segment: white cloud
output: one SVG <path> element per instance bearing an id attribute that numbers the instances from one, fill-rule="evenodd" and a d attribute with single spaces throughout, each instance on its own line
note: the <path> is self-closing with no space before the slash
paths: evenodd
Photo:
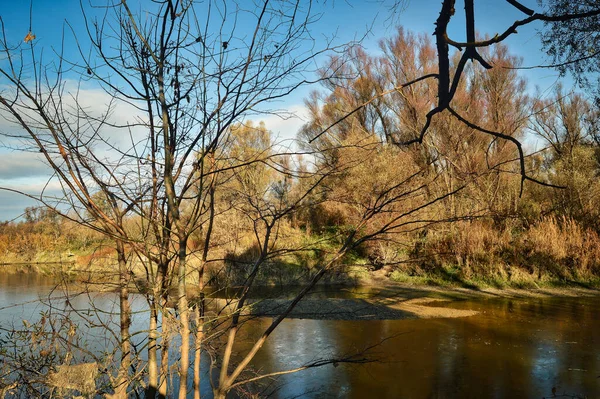
<path id="1" fill-rule="evenodd" d="M 146 129 L 141 126 L 134 126 L 145 122 L 147 117 L 131 104 L 117 99 L 102 89 L 98 88 L 79 86 L 76 81 L 65 81 L 64 86 L 64 91 L 61 96 L 60 106 L 63 112 L 61 118 L 66 122 L 60 127 L 65 129 L 65 135 L 77 134 L 83 140 L 91 134 L 90 124 L 85 122 L 85 118 L 90 118 L 92 126 L 97 127 L 102 119 L 104 123 L 99 133 L 101 140 L 95 140 L 93 144 L 96 150 L 114 153 L 114 149 L 127 150 L 132 146 L 132 141 L 136 142 L 145 137 Z M 27 143 L 35 146 L 28 135 L 7 110 L 0 108 L 0 142 L 3 146 L 15 149 L 22 148 Z M 17 110 L 29 126 L 39 127 L 36 131 L 42 137 L 46 136 L 49 140 L 53 141 L 45 129 L 41 118 L 30 108 L 30 102 L 24 98 L 22 104 L 16 104 Z M 51 108 L 47 108 L 48 115 L 52 118 L 54 112 Z M 5 88 L 4 90 L 10 93 L 10 88 Z M 72 129 L 72 133 L 67 129 Z"/>
<path id="2" fill-rule="evenodd" d="M 266 128 L 272 132 L 276 141 L 287 140 L 295 140 L 297 133 L 300 129 L 308 120 L 308 110 L 303 104 L 297 104 L 289 107 L 278 114 L 270 114 L 260 118 L 255 118 L 257 122 L 261 121 L 265 123 Z"/>
<path id="3" fill-rule="evenodd" d="M 108 122 L 115 125 L 125 126 L 142 122 L 146 116 L 129 103 L 115 102 L 111 95 L 98 88 L 78 87 L 76 82 L 67 82 L 66 91 L 73 94 L 63 97 L 63 106 L 71 109 L 73 122 L 71 126 L 75 126 L 77 105 L 92 117 L 99 118 L 106 113 L 110 104 L 111 110 Z M 35 195 L 39 195 L 53 172 L 43 161 L 39 154 L 34 152 L 2 151 L 0 155 L 0 187 L 9 188 Z M 294 144 L 298 130 L 308 121 L 308 110 L 302 103 L 287 107 L 279 113 L 265 114 L 252 118 L 254 122 L 263 121 L 268 129 L 273 133 L 273 140 L 282 151 L 297 148 Z M 143 140 L 147 134 L 147 129 L 141 126 L 116 128 L 118 127 L 104 126 L 100 133 L 109 144 L 98 142 L 93 146 L 94 154 L 104 162 L 111 162 L 121 156 L 115 148 L 128 153 L 133 144 Z M 0 220 L 12 219 L 20 214 L 26 206 L 36 205 L 34 201 L 20 195 L 0 190 Z M 28 140 L 2 137 L 2 133 L 25 133 L 12 123 L 0 117 L 0 139 L 7 147 L 15 149 L 22 148 Z M 53 187 L 52 194 L 60 196 L 60 188 L 57 181 L 52 181 Z M 29 120 L 39 120 L 33 114 Z"/>
<path id="4" fill-rule="evenodd" d="M 82 86 L 78 87 L 76 81 L 66 81 L 65 86 L 65 93 L 62 98 L 62 106 L 69 116 L 71 129 L 80 129 L 82 135 L 89 135 L 88 125 L 78 123 L 84 119 L 77 120 L 77 114 L 82 117 L 84 112 L 93 118 L 102 118 L 109 111 L 108 124 L 102 127 L 100 134 L 105 143 L 97 139 L 92 146 L 95 155 L 101 160 L 107 163 L 119 158 L 120 154 L 115 150 L 128 151 L 134 143 L 144 138 L 146 129 L 136 126 L 130 128 L 126 127 L 144 120 L 142 114 L 133 105 L 117 101 L 102 89 Z M 30 151 L 36 147 L 24 130 L 15 121 L 6 110 L 0 108 L 0 145 L 6 149 L 0 151 L 0 187 L 22 192 L 39 197 L 43 190 L 46 195 L 63 197 L 58 181 L 53 180 L 48 187 L 47 183 L 53 171 L 38 153 Z M 8 190 L 0 190 L 0 220 L 9 220 L 19 216 L 25 207 L 37 205 L 35 200 Z M 22 110 L 24 119 L 33 126 L 41 126 L 39 116 L 23 107 Z M 44 130 L 39 129 L 40 134 L 45 137 Z M 28 152 L 23 149 L 30 147 Z M 4 87 L 4 91 L 11 89 Z"/>
<path id="5" fill-rule="evenodd" d="M 20 216 L 26 207 L 42 205 L 33 198 L 28 197 L 27 194 L 38 198 L 42 192 L 49 202 L 54 202 L 52 198 L 62 198 L 62 190 L 59 183 L 55 180 L 50 181 L 39 178 L 28 178 L 16 179 L 8 183 L 4 181 L 0 180 L 0 221 L 7 220 L 11 220 Z"/>
<path id="6" fill-rule="evenodd" d="M 52 171 L 42 160 L 38 154 L 29 152 L 9 152 L 7 153 L 0 153 L 0 181 L 7 180 L 13 180 L 28 177 L 42 176 L 47 177 L 51 175 Z"/>

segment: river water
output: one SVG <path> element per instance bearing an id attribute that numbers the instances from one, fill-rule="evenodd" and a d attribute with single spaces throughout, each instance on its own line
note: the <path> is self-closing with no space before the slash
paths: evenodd
<path id="1" fill-rule="evenodd" d="M 600 297 L 587 298 L 570 298 L 518 299 L 492 298 L 456 301 L 444 306 L 479 311 L 477 315 L 466 318 L 350 321 L 290 319 L 283 322 L 259 353 L 252 365 L 263 373 L 292 368 L 323 357 L 338 357 L 371 348 L 367 353 L 371 362 L 364 364 L 335 364 L 282 376 L 268 386 L 265 392 L 277 398 L 540 398 L 558 396 L 573 398 L 600 398 Z M 47 298 L 53 284 L 36 275 L 0 275 L 0 324 L 5 327 L 13 323 L 21 325 L 23 319 L 37 319 L 44 306 L 36 302 L 40 298 Z M 249 344 L 269 323 L 270 319 L 258 319 L 243 335 Z M 113 306 L 115 297 L 103 293 L 101 298 L 93 298 L 98 303 L 104 301 L 105 306 Z M 94 347 L 100 348 L 109 341 L 96 335 Z M 80 297 L 76 306 L 84 307 L 88 298 Z M 143 329 L 141 321 L 134 318 L 134 326 Z M 143 304 L 134 302 L 134 308 L 143 309 Z M 242 339 L 238 349 L 243 352 L 245 345 Z M 203 390 L 208 393 L 208 384 Z"/>

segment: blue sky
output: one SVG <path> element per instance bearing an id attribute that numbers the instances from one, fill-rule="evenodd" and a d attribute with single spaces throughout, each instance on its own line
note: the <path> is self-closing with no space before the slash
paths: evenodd
<path id="1" fill-rule="evenodd" d="M 368 51 L 377 51 L 377 40 L 393 35 L 398 24 L 415 32 L 433 33 L 434 23 L 439 11 L 441 0 L 418 0 L 406 1 L 400 13 L 390 17 L 390 3 L 379 1 L 335 0 L 315 5 L 315 10 L 323 15 L 310 32 L 317 40 L 335 35 L 337 43 L 343 43 L 362 37 L 369 28 L 371 33 L 362 44 Z M 61 38 L 65 33 L 65 57 L 76 60 L 79 56 L 74 45 L 73 34 L 65 22 L 70 24 L 78 38 L 86 37 L 79 0 L 33 0 L 31 19 L 31 30 L 36 36 L 35 44 L 38 48 L 43 47 L 46 59 L 53 57 L 52 52 L 61 48 Z M 33 194 L 41 188 L 48 179 L 49 173 L 36 159 L 35 155 L 16 152 L 0 148 L 0 156 L 4 161 L 0 167 L 0 186 L 26 189 Z M 503 31 L 516 19 L 525 18 L 523 14 L 514 9 L 504 1 L 492 0 L 475 0 L 477 23 L 476 29 L 480 34 L 492 36 Z M 0 0 L 0 14 L 9 43 L 17 43 L 23 40 L 30 28 L 30 3 L 25 0 Z M 511 37 L 505 42 L 513 54 L 523 57 L 525 66 L 542 64 L 549 62 L 540 50 L 540 42 L 535 30 L 542 25 L 533 25 L 519 29 L 519 33 Z M 34 205 L 32 201 L 0 190 L 0 220 L 7 220 L 19 216 L 25 206 Z M 557 72 L 546 69 L 521 71 L 529 82 L 529 90 L 533 91 L 536 84 L 544 92 L 548 92 L 557 81 Z M 300 118 L 283 121 L 274 117 L 268 117 L 266 121 L 267 127 L 284 138 L 290 136 L 304 123 Z M 465 40 L 462 3 L 458 0 L 456 13 L 450 25 L 449 35 L 456 40 Z M 303 99 L 313 87 L 302 89 L 277 106 L 297 111 L 301 116 L 303 108 Z M 88 0 L 84 0 L 84 7 L 90 15 L 102 15 L 103 9 L 89 7 Z M 525 0 L 524 4 L 537 10 L 536 0 Z M 139 3 L 129 0 L 134 10 L 140 10 Z M 100 0 L 92 0 L 93 5 L 106 4 Z M 5 83 L 0 78 L 0 87 Z M 241 4 L 251 0 L 241 0 Z M 151 0 L 144 0 L 148 5 Z"/>

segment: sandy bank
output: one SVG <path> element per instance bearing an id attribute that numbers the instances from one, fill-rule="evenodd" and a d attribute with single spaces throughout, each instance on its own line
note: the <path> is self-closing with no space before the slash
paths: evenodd
<path id="1" fill-rule="evenodd" d="M 356 288 L 358 298 L 333 298 L 309 296 L 300 301 L 288 317 L 292 318 L 336 320 L 388 320 L 434 318 L 450 318 L 469 317 L 477 314 L 477 311 L 452 308 L 452 301 L 482 298 L 539 298 L 562 297 L 579 297 L 600 296 L 600 290 L 594 289 L 573 287 L 569 288 L 552 288 L 531 290 L 519 289 L 500 289 L 488 288 L 475 290 L 466 288 L 440 287 L 418 287 L 395 284 L 382 288 L 372 289 L 361 294 L 361 288 Z M 251 305 L 246 313 L 259 316 L 272 317 L 279 315 L 291 302 L 287 299 L 259 299 L 249 301 Z"/>
<path id="2" fill-rule="evenodd" d="M 472 316 L 479 312 L 434 306 L 431 304 L 445 300 L 431 298 L 399 299 L 355 299 L 321 298 L 319 299 L 304 299 L 294 308 L 288 317 L 293 318 L 329 320 L 387 320 L 429 318 L 451 318 Z M 272 317 L 280 314 L 289 305 L 290 301 L 278 299 L 255 300 L 249 312 L 254 315 Z"/>

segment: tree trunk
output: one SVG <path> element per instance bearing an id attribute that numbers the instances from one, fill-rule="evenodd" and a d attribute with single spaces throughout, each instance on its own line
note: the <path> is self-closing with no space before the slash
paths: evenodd
<path id="1" fill-rule="evenodd" d="M 194 399 L 200 399 L 201 379 L 201 361 L 202 341 L 204 337 L 205 289 L 204 275 L 212 234 L 215 212 L 215 182 L 214 176 L 209 189 L 209 212 L 209 218 L 202 256 L 202 261 L 198 273 L 198 284 L 199 296 L 196 308 L 196 318 L 197 324 L 195 342 L 195 356 L 193 384 L 194 388 Z M 214 171 L 214 154 L 210 154 L 210 169 Z"/>
<path id="2" fill-rule="evenodd" d="M 181 237 L 179 245 L 179 262 L 178 285 L 178 309 L 180 317 L 180 329 L 181 339 L 179 376 L 180 380 L 179 389 L 179 399 L 186 399 L 187 395 L 187 380 L 189 365 L 190 336 L 189 319 L 189 313 L 186 288 L 186 268 L 187 246 L 187 241 L 185 237 Z"/>
<path id="3" fill-rule="evenodd" d="M 158 388 L 158 367 L 157 344 L 157 339 L 158 335 L 157 331 L 158 319 L 158 311 L 156 301 L 156 294 L 150 302 L 150 318 L 149 333 L 148 337 L 149 341 L 148 348 L 148 387 L 146 391 L 146 398 L 155 399 Z"/>
<path id="4" fill-rule="evenodd" d="M 117 252 L 119 268 L 120 302 L 120 346 L 121 356 L 115 389 L 114 397 L 117 399 L 127 399 L 127 390 L 129 383 L 129 369 L 131 365 L 131 346 L 130 339 L 131 311 L 129 301 L 129 276 L 125 254 L 124 246 L 122 242 L 117 242 Z"/>
<path id="5" fill-rule="evenodd" d="M 156 277 L 152 291 L 152 297 L 150 303 L 150 316 L 148 354 L 148 369 L 149 379 L 148 386 L 145 397 L 155 399 L 157 392 L 161 398 L 166 397 L 166 374 L 168 370 L 168 339 L 164 339 L 168 332 L 168 316 L 164 306 L 160 307 L 160 302 L 166 294 L 165 293 L 164 285 L 166 281 L 166 273 L 167 269 L 164 263 L 158 263 Z M 160 357 L 158 353 L 158 321 L 159 309 L 162 314 L 162 345 Z M 160 364 L 160 375 L 159 372 L 159 362 Z"/>
<path id="6" fill-rule="evenodd" d="M 226 392 L 223 392 L 219 390 L 215 390 L 213 394 L 213 398 L 216 399 L 225 399 L 226 397 Z"/>
<path id="7" fill-rule="evenodd" d="M 167 398 L 167 384 L 169 372 L 169 361 L 170 339 L 170 331 L 171 317 L 166 305 L 162 307 L 162 329 L 161 346 L 160 367 L 159 394 L 159 398 Z"/>
<path id="8" fill-rule="evenodd" d="M 202 343 L 204 331 L 204 312 L 205 300 L 203 276 L 204 264 L 200 267 L 199 276 L 199 296 L 195 311 L 196 319 L 195 353 L 194 364 L 194 375 L 193 377 L 194 399 L 200 399 L 201 368 L 201 357 Z"/>

